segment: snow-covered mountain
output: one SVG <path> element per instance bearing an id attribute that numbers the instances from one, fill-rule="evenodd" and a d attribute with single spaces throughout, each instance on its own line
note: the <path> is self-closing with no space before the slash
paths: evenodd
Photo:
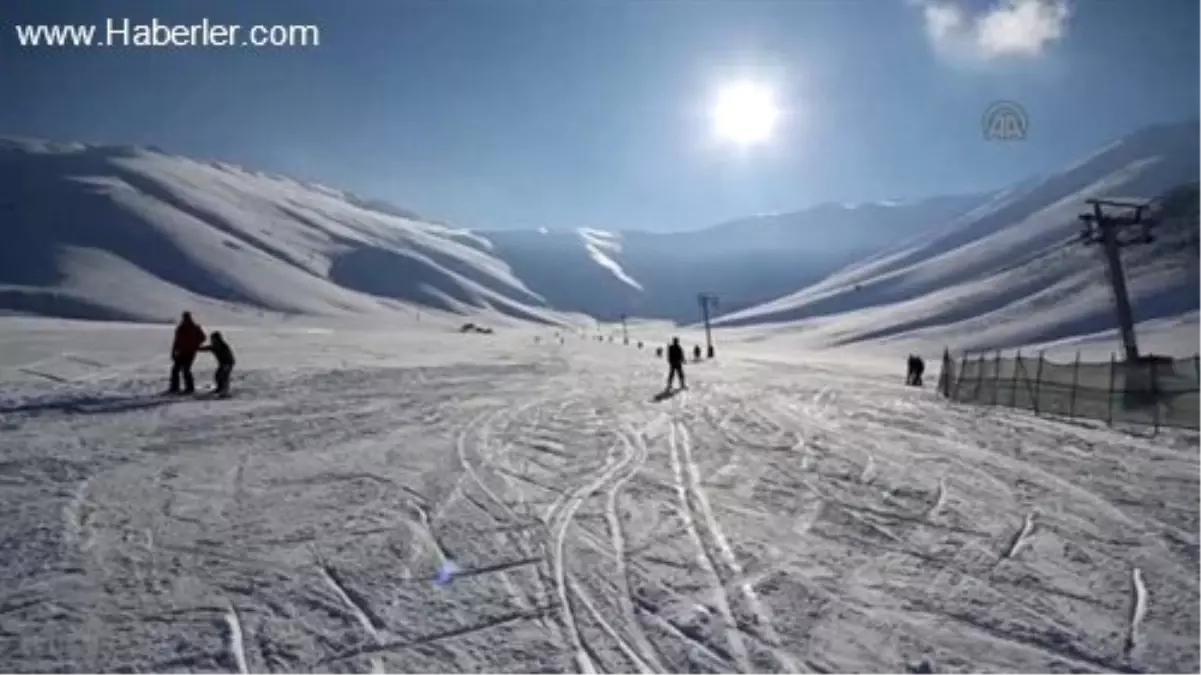
<path id="1" fill-rule="evenodd" d="M 494 252 L 512 266 L 514 272 L 555 307 L 567 307 L 602 318 L 615 318 L 622 313 L 691 322 L 698 318 L 697 292 L 716 292 L 728 302 L 745 307 L 779 297 L 917 233 L 935 223 L 944 223 L 980 205 L 992 195 L 942 196 L 910 203 L 850 205 L 826 204 L 794 212 L 751 217 L 695 231 L 656 233 L 637 231 L 602 231 L 590 228 L 565 231 L 491 231 L 478 233 L 492 242 Z"/>
<path id="2" fill-rule="evenodd" d="M 20 140 L 0 141 L 0 217 L 7 246 L 0 248 L 0 312 L 145 321 L 169 320 L 184 306 L 230 321 L 282 314 L 394 321 L 425 310 L 444 315 L 481 313 L 518 320 L 561 321 L 582 314 L 613 321 L 621 315 L 695 322 L 698 291 L 718 293 L 722 327 L 759 327 L 759 334 L 784 332 L 824 345 L 921 340 L 968 347 L 1017 345 L 1071 339 L 1109 329 L 1114 324 L 1105 269 L 1096 250 L 1077 245 L 1078 217 L 1089 197 L 1153 198 L 1198 179 L 1198 126 L 1193 122 L 1143 129 L 1048 177 L 1032 178 L 999 192 L 857 206 L 827 204 L 791 213 L 757 216 L 691 232 L 655 233 L 581 227 L 573 230 L 469 231 L 427 220 L 408 210 L 338 190 L 216 162 L 201 162 L 148 148 L 102 147 Z M 1184 193 L 1155 245 L 1126 251 L 1138 320 L 1170 319 L 1198 310 L 1196 192 Z"/>
<path id="3" fill-rule="evenodd" d="M 0 216 L 8 246 L 0 253 L 0 311 L 74 318 L 152 320 L 174 317 L 183 305 L 240 321 L 277 313 L 365 318 L 408 316 L 421 307 L 465 314 L 486 310 L 522 319 L 553 320 L 562 312 L 582 312 L 606 320 L 625 315 L 694 320 L 696 292 L 706 286 L 745 305 L 766 301 L 810 283 L 932 222 L 942 222 L 979 204 L 983 196 L 943 197 L 906 205 L 822 206 L 794 213 L 755 217 L 694 232 L 663 234 L 592 229 L 471 232 L 429 220 L 400 207 L 326 187 L 229 165 L 170 155 L 153 148 L 97 146 L 9 138 L 0 142 Z M 880 240 L 878 222 L 889 222 L 890 239 Z"/>
<path id="4" fill-rule="evenodd" d="M 467 314 L 482 312 L 533 321 L 555 321 L 544 302 L 490 252 L 488 242 L 465 231 L 421 220 L 414 214 L 326 187 L 255 172 L 219 162 L 208 163 L 165 154 L 152 148 L 105 147 L 5 139 L 0 142 L 0 216 L 5 244 L 0 250 L 0 306 L 9 312 L 83 318 L 153 321 L 173 318 L 184 306 L 202 310 L 205 316 L 247 320 L 262 314 L 368 317 L 409 317 L 420 309 Z"/>
<path id="5" fill-rule="evenodd" d="M 1164 319 L 1195 311 L 1199 307 L 1197 237 L 1198 126 L 1194 123 L 1152 127 L 1131 135 L 1080 162 L 1042 180 L 1030 181 L 993 196 L 988 202 L 926 235 L 849 267 L 795 293 L 717 319 L 721 326 L 783 325 L 778 328 L 803 333 L 816 342 L 836 345 L 867 341 L 935 340 L 965 348 L 1035 344 L 1103 331 L 1114 326 L 1111 290 L 1100 248 L 1081 245 L 1078 215 L 1088 210 L 1088 198 L 1159 199 L 1157 241 L 1122 251 L 1137 322 Z"/>

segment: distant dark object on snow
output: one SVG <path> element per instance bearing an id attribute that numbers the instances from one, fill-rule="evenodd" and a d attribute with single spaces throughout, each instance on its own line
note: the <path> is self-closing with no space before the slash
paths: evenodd
<path id="1" fill-rule="evenodd" d="M 934 667 L 930 660 L 926 659 L 923 659 L 919 662 L 911 662 L 906 664 L 906 669 L 908 673 L 925 674 L 931 674 L 935 672 Z"/>
<path id="2" fill-rule="evenodd" d="M 910 354 L 907 360 L 907 366 L 906 385 L 920 387 L 922 386 L 922 376 L 924 372 L 925 365 L 923 359 L 916 355 Z"/>
<path id="3" fill-rule="evenodd" d="M 494 332 L 491 328 L 480 326 L 470 322 L 464 324 L 460 329 L 461 334 L 462 333 L 492 334 Z"/>

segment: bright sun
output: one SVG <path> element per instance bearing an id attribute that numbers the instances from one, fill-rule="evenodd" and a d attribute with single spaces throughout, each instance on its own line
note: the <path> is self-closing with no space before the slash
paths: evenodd
<path id="1" fill-rule="evenodd" d="M 719 90 L 712 112 L 713 130 L 718 139 L 742 146 L 747 146 L 765 142 L 770 139 L 780 116 L 780 111 L 776 104 L 774 92 L 766 86 L 750 82 L 737 82 L 725 86 Z"/>

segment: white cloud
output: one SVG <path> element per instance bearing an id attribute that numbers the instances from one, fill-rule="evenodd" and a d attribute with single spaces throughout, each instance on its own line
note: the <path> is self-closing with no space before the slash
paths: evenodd
<path id="1" fill-rule="evenodd" d="M 1006 57 L 1030 58 L 1040 56 L 1050 45 L 1063 38 L 1070 13 L 1068 0 L 998 0 L 982 11 L 973 14 L 964 8 L 960 0 L 908 0 L 921 9 L 927 35 L 937 50 L 947 56 L 980 60 L 990 60 Z"/>

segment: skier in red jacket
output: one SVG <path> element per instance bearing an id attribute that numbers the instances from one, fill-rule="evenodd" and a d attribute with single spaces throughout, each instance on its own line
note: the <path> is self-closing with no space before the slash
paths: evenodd
<path id="1" fill-rule="evenodd" d="M 172 358 L 172 367 L 170 379 L 169 393 L 180 393 L 180 377 L 182 373 L 184 388 L 182 393 L 189 394 L 194 393 L 194 381 L 191 369 L 199 349 L 204 343 L 206 336 L 203 330 L 193 319 L 190 312 L 182 312 L 180 323 L 176 328 L 171 354 Z"/>

